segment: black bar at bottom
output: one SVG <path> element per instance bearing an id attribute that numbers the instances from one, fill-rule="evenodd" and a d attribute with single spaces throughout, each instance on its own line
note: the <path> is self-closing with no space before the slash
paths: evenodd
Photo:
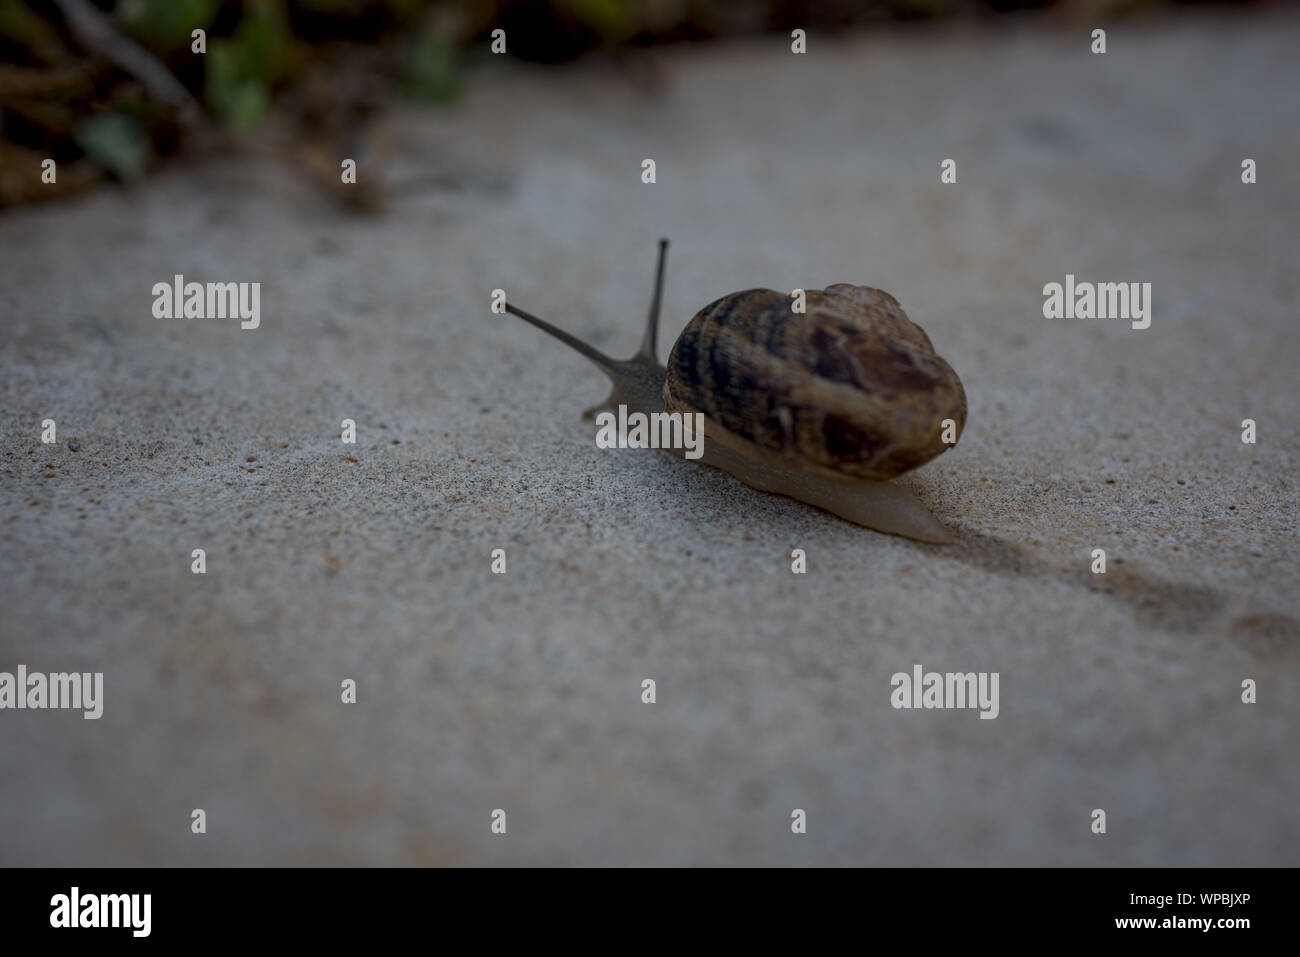
<path id="1" fill-rule="evenodd" d="M 1284 910 L 1295 901 L 1294 871 L 1281 869 L 1154 869 L 1062 870 L 833 870 L 820 873 L 721 871 L 590 874 L 579 869 L 552 874 L 543 881 L 521 871 L 486 876 L 483 871 L 318 869 L 11 869 L 0 871 L 0 916 L 7 943 L 41 938 L 40 943 L 187 942 L 244 944 L 282 939 L 295 945 L 365 943 L 440 930 L 488 943 L 519 935 L 537 945 L 590 938 L 609 947 L 621 938 L 671 944 L 688 927 L 692 944 L 702 943 L 701 933 L 734 944 L 749 938 L 780 947 L 776 933 L 819 939 L 847 934 L 860 940 L 923 939 L 927 949 L 939 941 L 1036 942 L 1102 938 L 1141 943 L 1203 939 L 1222 944 L 1291 939 Z"/>

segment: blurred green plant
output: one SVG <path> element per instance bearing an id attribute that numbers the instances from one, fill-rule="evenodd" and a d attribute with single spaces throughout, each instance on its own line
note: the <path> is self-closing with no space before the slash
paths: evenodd
<path id="1" fill-rule="evenodd" d="M 619 39 L 631 33 L 636 21 L 632 5 L 626 0 L 557 0 L 556 7 L 566 8 L 577 19 L 593 29 L 604 39 Z"/>
<path id="2" fill-rule="evenodd" d="M 486 47 L 491 29 L 508 26 L 511 59 L 557 62 L 621 44 L 787 30 L 789 23 L 838 30 L 875 20 L 924 18 L 1056 5 L 1073 21 L 1104 12 L 1171 5 L 1177 0 L 818 0 L 742 0 L 713 4 L 697 0 L 0 0 L 0 206 L 55 194 L 4 185 L 27 182 L 31 153 L 79 163 L 83 152 L 94 175 L 68 178 L 69 192 L 102 179 L 101 168 L 128 182 L 143 174 L 152 159 L 183 149 L 197 113 L 190 102 L 178 111 L 175 97 L 159 97 L 145 75 L 167 71 L 225 130 L 245 134 L 266 120 L 277 98 L 300 124 L 346 122 L 359 106 L 374 109 L 391 90 L 422 104 L 448 104 L 460 95 L 468 69 L 493 60 Z M 207 30 L 205 56 L 191 54 L 192 32 Z M 108 31 L 69 29 L 76 19 L 106 22 Z M 134 41 L 123 56 L 122 36 Z M 378 86 L 363 79 L 379 75 Z"/>
<path id="3" fill-rule="evenodd" d="M 269 111 L 271 100 L 268 84 L 261 78 L 247 73 L 244 66 L 244 59 L 237 44 L 215 40 L 208 53 L 205 92 L 207 100 L 219 117 L 235 132 L 246 132 L 262 120 Z"/>
<path id="4" fill-rule="evenodd" d="M 7 38 L 23 49 L 34 52 L 59 49 L 60 42 L 57 34 L 48 23 L 31 10 L 22 0 L 0 0 L 0 37 Z"/>
<path id="5" fill-rule="evenodd" d="M 294 58 L 294 40 L 290 34 L 283 0 L 263 0 L 249 6 L 232 36 L 209 40 L 206 61 L 204 96 L 219 118 L 234 132 L 245 132 L 260 122 L 270 110 L 274 85 L 288 74 Z"/>
<path id="6" fill-rule="evenodd" d="M 407 46 L 402 62 L 400 77 L 402 91 L 410 99 L 421 102 L 439 104 L 454 101 L 460 90 L 459 54 L 455 44 L 431 23 L 427 21 Z"/>
<path id="7" fill-rule="evenodd" d="M 218 11 L 220 0 L 121 0 L 115 11 L 116 17 L 126 32 L 134 38 L 160 51 L 166 51 L 190 45 L 193 29 L 209 29 Z"/>
<path id="8" fill-rule="evenodd" d="M 74 140 L 91 160 L 107 169 L 122 181 L 131 182 L 143 177 L 151 147 L 147 128 L 139 119 L 121 112 L 112 111 L 95 115 L 78 123 L 74 132 Z"/>

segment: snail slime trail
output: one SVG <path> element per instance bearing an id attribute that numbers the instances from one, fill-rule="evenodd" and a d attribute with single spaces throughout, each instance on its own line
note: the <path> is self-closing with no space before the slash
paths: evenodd
<path id="1" fill-rule="evenodd" d="M 603 449 L 647 448 L 685 450 L 684 457 L 690 460 L 700 459 L 704 450 L 704 413 L 629 412 L 626 404 L 619 404 L 617 417 L 611 411 L 602 411 L 594 418 L 599 428 L 596 437 L 596 447 Z"/>

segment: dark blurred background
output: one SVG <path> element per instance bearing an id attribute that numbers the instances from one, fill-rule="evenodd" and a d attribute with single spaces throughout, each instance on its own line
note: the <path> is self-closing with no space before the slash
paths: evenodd
<path id="1" fill-rule="evenodd" d="M 1173 0 L 837 0 L 739 0 L 717 4 L 692 0 L 220 0 L 0 0 L 0 207 L 65 197 L 110 181 L 131 182 L 201 144 L 205 155 L 246 145 L 274 118 L 287 130 L 326 188 L 337 179 L 337 154 L 343 143 L 363 135 L 373 115 L 400 100 L 435 105 L 453 102 L 476 71 L 491 67 L 491 31 L 504 29 L 511 62 L 560 63 L 591 55 L 632 62 L 630 48 L 769 33 L 842 31 L 896 21 L 992 22 L 1010 17 L 1048 19 L 1064 26 L 1097 26 L 1122 18 L 1167 16 L 1186 3 Z M 59 162 L 57 183 L 41 183 L 41 162 L 48 157 Z M 201 55 L 194 50 L 194 30 L 203 29 L 206 48 Z M 1195 3 L 1202 7 L 1264 6 L 1269 4 Z"/>

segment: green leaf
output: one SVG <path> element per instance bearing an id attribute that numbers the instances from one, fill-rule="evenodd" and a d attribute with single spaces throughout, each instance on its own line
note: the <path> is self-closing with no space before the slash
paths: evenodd
<path id="1" fill-rule="evenodd" d="M 127 182 L 135 181 L 143 175 L 150 150 L 150 143 L 144 126 L 133 117 L 111 112 L 97 115 L 81 122 L 73 133 L 77 143 L 94 162 L 107 169 L 120 179 Z"/>
<path id="2" fill-rule="evenodd" d="M 22 0 L 0 0 L 0 36 L 16 42 L 28 50 L 41 50 L 60 49 L 61 43 L 58 34 L 53 28 L 24 4 Z"/>
<path id="3" fill-rule="evenodd" d="M 206 59 L 206 74 L 205 95 L 213 109 L 227 126 L 237 132 L 246 132 L 263 119 L 270 108 L 270 85 L 261 77 L 246 69 L 246 56 L 238 41 L 230 39 L 217 39 L 210 42 Z"/>
<path id="4" fill-rule="evenodd" d="M 403 90 L 410 98 L 429 103 L 445 103 L 455 99 L 460 89 L 457 51 L 455 45 L 447 38 L 427 28 L 417 35 L 407 50 L 402 67 L 401 77 Z"/>
<path id="5" fill-rule="evenodd" d="M 233 89 L 232 94 L 225 106 L 225 120 L 234 132 L 243 133 L 260 123 L 268 113 L 270 106 L 270 95 L 266 86 L 255 80 L 248 80 L 240 83 Z"/>
<path id="6" fill-rule="evenodd" d="M 218 9 L 219 0 L 122 0 L 116 11 L 118 19 L 131 36 L 159 50 L 172 50 L 190 44 L 192 31 L 197 28 L 207 29 L 211 24 Z"/>
<path id="7" fill-rule="evenodd" d="M 280 73 L 281 57 L 287 41 L 286 26 L 276 7 L 260 6 L 241 21 L 234 38 L 239 52 L 239 67 L 242 78 L 259 80 L 267 84 L 276 79 Z"/>
<path id="8" fill-rule="evenodd" d="M 565 7 L 582 22 L 596 30 L 604 40 L 617 38 L 628 32 L 633 22 L 632 13 L 626 0 L 565 0 L 561 5 Z"/>
<path id="9" fill-rule="evenodd" d="M 210 40 L 205 61 L 205 98 L 227 126 L 238 132 L 248 131 L 269 113 L 273 84 L 290 70 L 293 50 L 283 0 L 262 0 L 250 5 L 232 36 Z"/>

